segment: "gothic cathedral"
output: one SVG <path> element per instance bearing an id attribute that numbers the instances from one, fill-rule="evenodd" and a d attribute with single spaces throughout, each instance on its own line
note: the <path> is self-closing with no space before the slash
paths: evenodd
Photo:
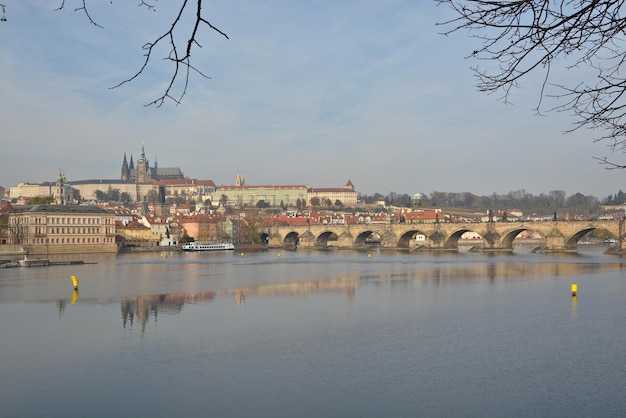
<path id="1" fill-rule="evenodd" d="M 179 167 L 173 167 L 159 168 L 155 159 L 154 167 L 150 167 L 148 159 L 146 157 L 143 142 L 142 144 L 141 155 L 137 161 L 137 165 L 134 164 L 132 154 L 128 163 L 125 152 L 122 164 L 121 176 L 121 180 L 129 182 L 144 183 L 148 183 L 161 180 L 168 180 L 183 179 L 184 176 Z"/>

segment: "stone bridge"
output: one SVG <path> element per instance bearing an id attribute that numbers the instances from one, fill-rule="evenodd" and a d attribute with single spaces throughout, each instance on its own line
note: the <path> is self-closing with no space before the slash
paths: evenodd
<path id="1" fill-rule="evenodd" d="M 316 248 L 320 249 L 331 248 L 356 249 L 370 248 L 371 242 L 367 239 L 373 234 L 380 237 L 377 243 L 383 249 L 426 250 L 432 251 L 441 250 L 458 251 L 458 241 L 464 233 L 471 231 L 477 233 L 483 239 L 480 246 L 483 251 L 512 251 L 514 239 L 523 231 L 531 231 L 541 235 L 545 242 L 544 252 L 577 252 L 577 242 L 589 232 L 595 230 L 606 230 L 619 244 L 618 253 L 626 253 L 626 239 L 624 220 L 595 220 L 589 221 L 500 222 L 466 223 L 430 223 L 412 224 L 384 223 L 293 226 L 275 226 L 263 228 L 263 236 L 271 248 Z M 416 236 L 424 235 L 426 240 L 418 241 Z"/>

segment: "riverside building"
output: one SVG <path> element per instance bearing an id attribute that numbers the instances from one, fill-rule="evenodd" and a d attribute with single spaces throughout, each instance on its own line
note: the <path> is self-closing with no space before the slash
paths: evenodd
<path id="1" fill-rule="evenodd" d="M 8 235 L 7 244 L 22 248 L 24 253 L 28 255 L 98 253 L 117 253 L 117 246 L 115 240 L 115 214 L 97 206 L 79 205 L 24 205 L 15 207 L 8 215 Z"/>

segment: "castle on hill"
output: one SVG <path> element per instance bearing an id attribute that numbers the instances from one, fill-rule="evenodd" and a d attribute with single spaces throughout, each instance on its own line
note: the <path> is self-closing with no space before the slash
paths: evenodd
<path id="1" fill-rule="evenodd" d="M 124 155 L 121 172 L 121 180 L 128 182 L 146 183 L 154 181 L 167 180 L 177 180 L 184 179 L 184 176 L 179 167 L 171 167 L 159 168 L 155 156 L 155 162 L 153 167 L 150 167 L 149 161 L 146 157 L 144 147 L 142 143 L 141 155 L 137 162 L 137 167 L 135 167 L 131 153 L 130 162 L 127 161 L 126 152 Z"/>
<path id="2" fill-rule="evenodd" d="M 165 204 L 168 197 L 176 197 L 186 199 L 198 199 L 201 203 L 207 200 L 214 202 L 221 202 L 227 206 L 254 206 L 261 202 L 270 206 L 299 207 L 309 205 L 335 206 L 340 205 L 352 207 L 358 203 L 358 195 L 350 179 L 343 187 L 329 188 L 316 188 L 305 184 L 285 185 L 247 185 L 244 176 L 237 172 L 235 185 L 224 185 L 217 187 L 212 180 L 201 180 L 193 178 L 185 178 L 179 167 L 158 167 L 156 159 L 152 168 L 147 157 L 142 143 L 140 158 L 135 162 L 131 153 L 129 161 L 124 151 L 120 179 L 96 179 L 67 181 L 62 169 L 56 182 L 45 182 L 37 184 L 22 183 L 10 188 L 10 198 L 26 199 L 38 196 L 46 196 L 53 197 L 58 205 L 70 204 L 80 201 L 92 201 L 107 200 Z"/>

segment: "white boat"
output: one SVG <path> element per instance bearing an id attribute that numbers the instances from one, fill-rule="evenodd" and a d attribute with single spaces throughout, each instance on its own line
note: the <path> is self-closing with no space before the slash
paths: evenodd
<path id="1" fill-rule="evenodd" d="M 234 245 L 231 243 L 221 243 L 203 244 L 195 242 L 191 242 L 182 246 L 182 250 L 187 252 L 206 251 L 227 251 L 234 250 Z"/>

